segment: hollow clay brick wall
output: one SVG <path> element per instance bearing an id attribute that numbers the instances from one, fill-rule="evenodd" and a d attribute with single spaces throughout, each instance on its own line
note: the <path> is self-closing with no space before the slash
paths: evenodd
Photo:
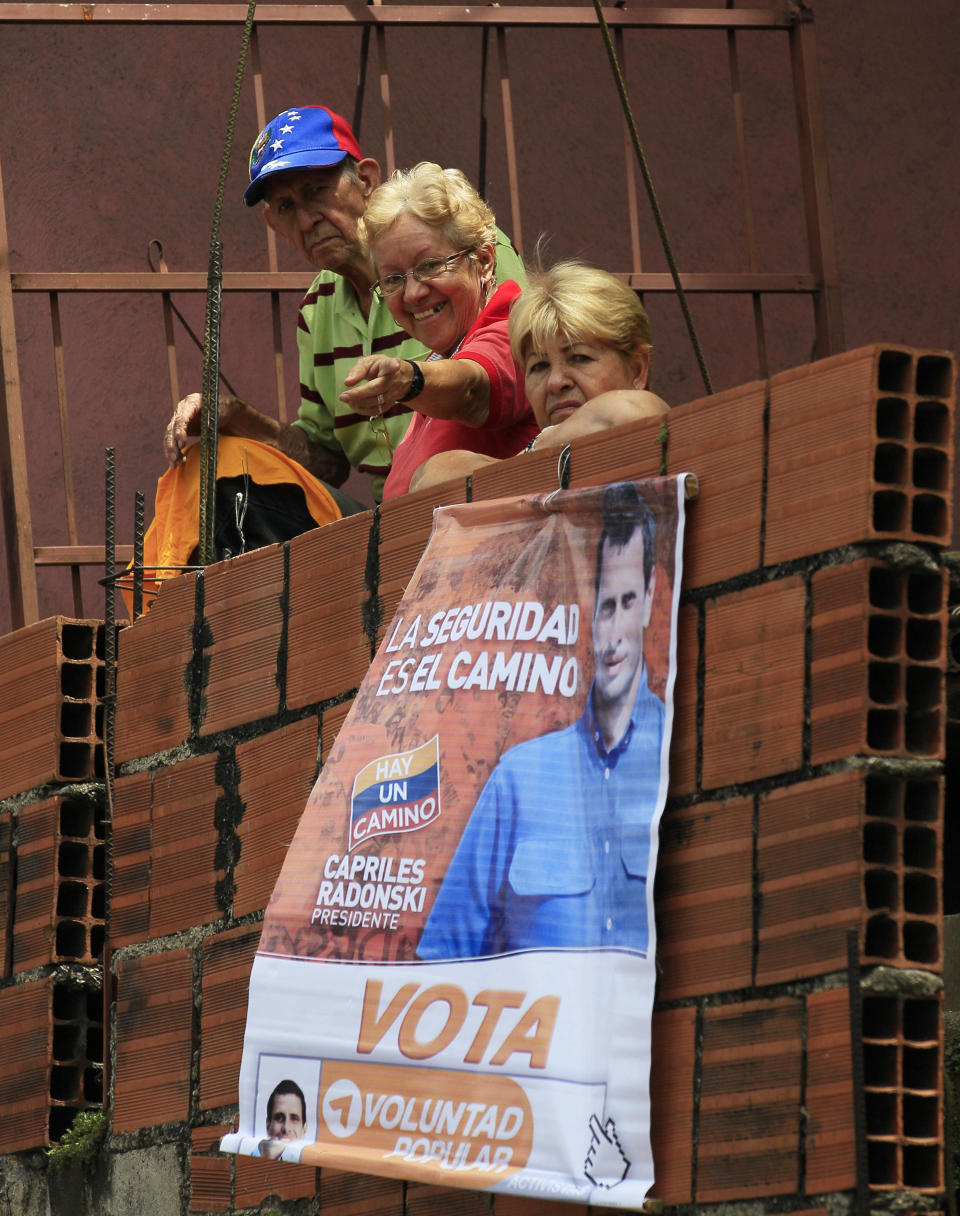
<path id="1" fill-rule="evenodd" d="M 0 974 L 0 1152 L 14 1152 L 58 1140 L 78 1111 L 102 1102 L 104 1046 L 101 962 L 105 938 L 106 876 L 106 812 L 103 779 L 104 626 L 102 622 L 55 617 L 0 639 Z"/>
<path id="2" fill-rule="evenodd" d="M 668 811 L 663 819 L 656 893 L 661 974 L 654 1020 L 652 1116 L 659 1199 L 689 1212 L 732 1201 L 805 1216 L 898 1202 L 909 1191 L 929 1210 L 943 1204 L 941 878 L 948 586 L 939 552 L 951 539 L 955 364 L 942 353 L 875 345 L 673 409 L 666 445 L 653 422 L 586 439 L 572 447 L 570 485 L 693 470 L 702 488 L 688 512 Z M 335 1215 L 490 1212 L 489 1196 L 218 1155 L 216 1144 L 235 1116 L 247 983 L 262 914 L 304 802 L 429 536 L 435 505 L 556 488 L 557 454 L 545 450 L 512 460 L 268 549 L 168 582 L 150 612 L 120 634 L 109 908 L 112 1148 L 176 1138 L 189 1162 L 189 1211 L 228 1213 L 271 1195 Z M 42 1091 L 49 1116 L 57 1026 L 96 1029 L 89 1007 L 64 1014 L 52 977 L 64 921 L 76 960 L 97 954 L 95 874 L 64 874 L 55 860 L 65 845 L 96 848 L 98 804 L 87 838 L 63 762 L 64 715 L 49 747 L 60 704 L 84 700 L 63 683 L 65 622 L 46 623 L 0 641 L 1 672 L 32 672 L 30 719 L 16 717 L 13 767 L 0 778 L 0 932 L 4 932 L 3 1019 L 21 1037 L 2 1041 L 19 1068 L 16 1093 Z M 0 1152 L 44 1143 L 53 1121 L 0 1119 Z M 547 1202 L 495 1196 L 498 1216 L 535 1216 Z M 91 1071 L 81 1050 L 68 1068 Z"/>

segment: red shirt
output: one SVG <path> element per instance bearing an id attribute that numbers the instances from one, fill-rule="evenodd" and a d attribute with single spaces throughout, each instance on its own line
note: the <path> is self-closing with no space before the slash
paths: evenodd
<path id="1" fill-rule="evenodd" d="M 392 466 L 384 487 L 383 500 L 407 494 L 412 476 L 420 465 L 432 455 L 449 450 L 464 449 L 503 459 L 520 452 L 539 430 L 525 398 L 523 376 L 510 351 L 508 324 L 510 306 L 521 293 L 520 287 L 511 279 L 500 286 L 467 333 L 453 359 L 468 359 L 480 365 L 489 377 L 490 404 L 487 422 L 481 427 L 472 427 L 456 421 L 431 418 L 416 411 L 405 436 L 394 452 Z"/>

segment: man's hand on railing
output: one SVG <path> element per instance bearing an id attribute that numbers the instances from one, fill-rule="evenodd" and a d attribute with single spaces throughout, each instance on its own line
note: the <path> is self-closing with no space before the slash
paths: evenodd
<path id="1" fill-rule="evenodd" d="M 277 449 L 300 464 L 316 477 L 334 486 L 341 486 L 350 473 L 350 465 L 342 451 L 334 451 L 320 443 L 311 441 L 302 429 L 269 417 L 228 392 L 221 391 L 219 399 L 219 433 L 254 439 Z M 175 467 L 184 463 L 190 439 L 200 435 L 201 397 L 200 393 L 191 393 L 179 402 L 164 434 L 164 454 L 169 465 Z"/>
<path id="2" fill-rule="evenodd" d="M 165 431 L 163 443 L 165 457 L 171 466 L 182 464 L 189 444 L 188 438 L 200 436 L 201 402 L 201 393 L 191 393 L 179 402 Z M 219 431 L 226 434 L 237 433 L 233 426 L 244 412 L 255 412 L 230 393 L 221 391 L 219 398 Z M 263 417 L 264 424 L 271 421 Z"/>

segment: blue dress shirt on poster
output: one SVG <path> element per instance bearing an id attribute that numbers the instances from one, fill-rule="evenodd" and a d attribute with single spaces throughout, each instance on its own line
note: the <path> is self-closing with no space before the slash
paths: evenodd
<path id="1" fill-rule="evenodd" d="M 505 752 L 480 795 L 428 918 L 417 952 L 425 960 L 484 957 L 523 949 L 617 947 L 646 953 L 649 939 L 646 891 L 651 821 L 656 809 L 660 783 L 660 756 L 665 712 L 663 702 L 649 690 L 644 669 L 626 732 L 608 753 L 592 710 L 592 690 L 582 717 L 570 727 L 525 741 Z"/>

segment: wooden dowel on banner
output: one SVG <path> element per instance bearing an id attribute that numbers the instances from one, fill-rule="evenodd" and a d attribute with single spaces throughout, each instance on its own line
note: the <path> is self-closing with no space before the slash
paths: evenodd
<path id="1" fill-rule="evenodd" d="M 691 500 L 697 498 L 699 494 L 699 481 L 695 473 L 687 473 L 682 475 L 684 486 L 684 496 L 685 500 Z"/>

